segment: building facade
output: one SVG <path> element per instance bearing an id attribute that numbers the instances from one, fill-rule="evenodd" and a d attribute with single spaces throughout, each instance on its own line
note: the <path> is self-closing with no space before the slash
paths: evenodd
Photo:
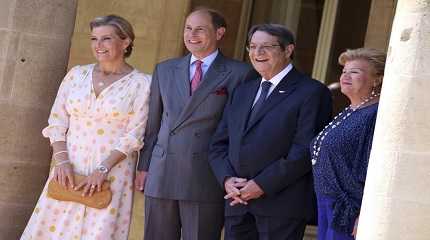
<path id="1" fill-rule="evenodd" d="M 295 67 L 327 85 L 338 80 L 342 68 L 336 63 L 338 55 L 348 48 L 369 47 L 384 50 L 388 50 L 392 26 L 396 8 L 415 6 L 424 13 L 430 15 L 430 2 L 425 0 L 369 0 L 352 1 L 340 0 L 129 0 L 94 0 L 90 1 L 78 0 L 0 0 L 0 81 L 0 105 L 3 112 L 0 116 L 0 188 L 2 193 L 0 197 L 0 239 L 18 239 L 33 209 L 48 174 L 50 165 L 50 149 L 48 140 L 42 138 L 40 131 L 45 124 L 58 87 L 67 69 L 78 64 L 85 64 L 93 62 L 89 41 L 89 29 L 88 24 L 94 17 L 113 13 L 127 18 L 134 26 L 136 35 L 135 48 L 129 62 L 138 69 L 151 73 L 156 63 L 169 58 L 183 55 L 185 51 L 182 38 L 183 24 L 188 13 L 197 6 L 205 6 L 216 9 L 225 15 L 228 25 L 227 35 L 222 44 L 221 50 L 226 55 L 247 62 L 247 54 L 245 50 L 247 31 L 251 25 L 268 22 L 284 24 L 296 35 Z M 141 239 L 143 232 L 143 197 L 136 193 L 130 239 Z M 306 239 L 315 239 L 315 228 L 311 227 L 307 230 Z M 339 100 L 336 103 L 339 107 L 345 103 Z"/>

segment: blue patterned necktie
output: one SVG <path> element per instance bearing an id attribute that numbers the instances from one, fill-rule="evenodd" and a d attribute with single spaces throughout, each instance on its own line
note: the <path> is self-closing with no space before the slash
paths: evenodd
<path id="1" fill-rule="evenodd" d="M 254 105 L 251 111 L 251 113 L 248 120 L 248 123 L 250 123 L 253 121 L 257 114 L 260 110 L 264 103 L 266 99 L 270 88 L 272 84 L 271 82 L 267 81 L 263 81 L 261 84 L 261 91 L 260 95 L 258 99 Z"/>

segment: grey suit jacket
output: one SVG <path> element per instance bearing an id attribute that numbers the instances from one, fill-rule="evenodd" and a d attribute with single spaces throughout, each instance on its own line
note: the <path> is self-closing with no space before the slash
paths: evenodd
<path id="1" fill-rule="evenodd" d="M 145 195 L 158 198 L 207 202 L 223 202 L 223 192 L 212 173 L 208 160 L 208 153 L 209 143 L 221 117 L 229 95 L 238 84 L 246 79 L 252 72 L 251 67 L 247 64 L 226 58 L 220 52 L 205 75 L 198 89 L 190 96 L 189 64 L 191 55 L 180 58 L 168 60 L 157 65 L 152 80 L 150 97 L 149 116 L 144 139 L 144 146 L 141 152 L 137 170 L 148 171 L 145 187 Z"/>

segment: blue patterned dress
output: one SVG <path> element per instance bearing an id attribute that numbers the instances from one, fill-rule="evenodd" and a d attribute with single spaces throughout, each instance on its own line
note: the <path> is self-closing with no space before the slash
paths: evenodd
<path id="1" fill-rule="evenodd" d="M 321 144 L 321 148 L 313 168 L 313 172 L 317 197 L 322 198 L 329 198 L 333 201 L 331 227 L 336 231 L 350 235 L 353 229 L 354 223 L 359 214 L 363 193 L 369 157 L 372 143 L 374 127 L 376 119 L 378 105 L 377 103 L 356 110 L 335 128 L 328 128 L 324 131 L 329 131 L 321 143 L 318 141 L 317 146 Z M 338 119 L 340 119 L 353 110 L 344 110 Z M 312 141 L 311 148 L 312 152 L 317 137 Z"/>

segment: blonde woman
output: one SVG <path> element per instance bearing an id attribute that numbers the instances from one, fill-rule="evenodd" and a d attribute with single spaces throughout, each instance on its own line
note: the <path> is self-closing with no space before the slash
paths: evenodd
<path id="1" fill-rule="evenodd" d="M 96 209 L 74 202 L 58 201 L 47 197 L 47 185 L 44 189 L 21 239 L 25 240 L 48 239 L 79 239 L 104 240 L 109 239 L 126 240 L 128 236 L 132 203 L 132 185 L 136 159 L 134 153 L 142 147 L 143 135 L 147 120 L 150 77 L 133 68 L 124 60 L 132 53 L 134 36 L 133 29 L 129 22 L 120 16 L 111 15 L 96 18 L 90 23 L 92 51 L 97 63 L 72 68 L 61 84 L 48 121 L 49 125 L 43 131 L 43 135 L 50 139 L 53 151 L 54 168 L 48 180 L 54 179 L 65 186 L 83 190 L 85 197 L 100 190 L 103 181 L 110 180 L 113 194 L 111 204 L 105 209 Z M 87 176 L 81 184 L 75 184 L 73 176 L 74 173 Z"/>
<path id="2" fill-rule="evenodd" d="M 312 142 L 311 147 L 314 180 L 318 203 L 318 240 L 349 240 L 354 239 L 360 209 L 374 129 L 377 113 L 380 92 L 384 71 L 386 55 L 378 50 L 361 48 L 360 49 L 348 50 L 340 55 L 339 62 L 343 67 L 340 83 L 341 91 L 350 101 L 350 105 L 337 116 L 317 136 Z"/>

